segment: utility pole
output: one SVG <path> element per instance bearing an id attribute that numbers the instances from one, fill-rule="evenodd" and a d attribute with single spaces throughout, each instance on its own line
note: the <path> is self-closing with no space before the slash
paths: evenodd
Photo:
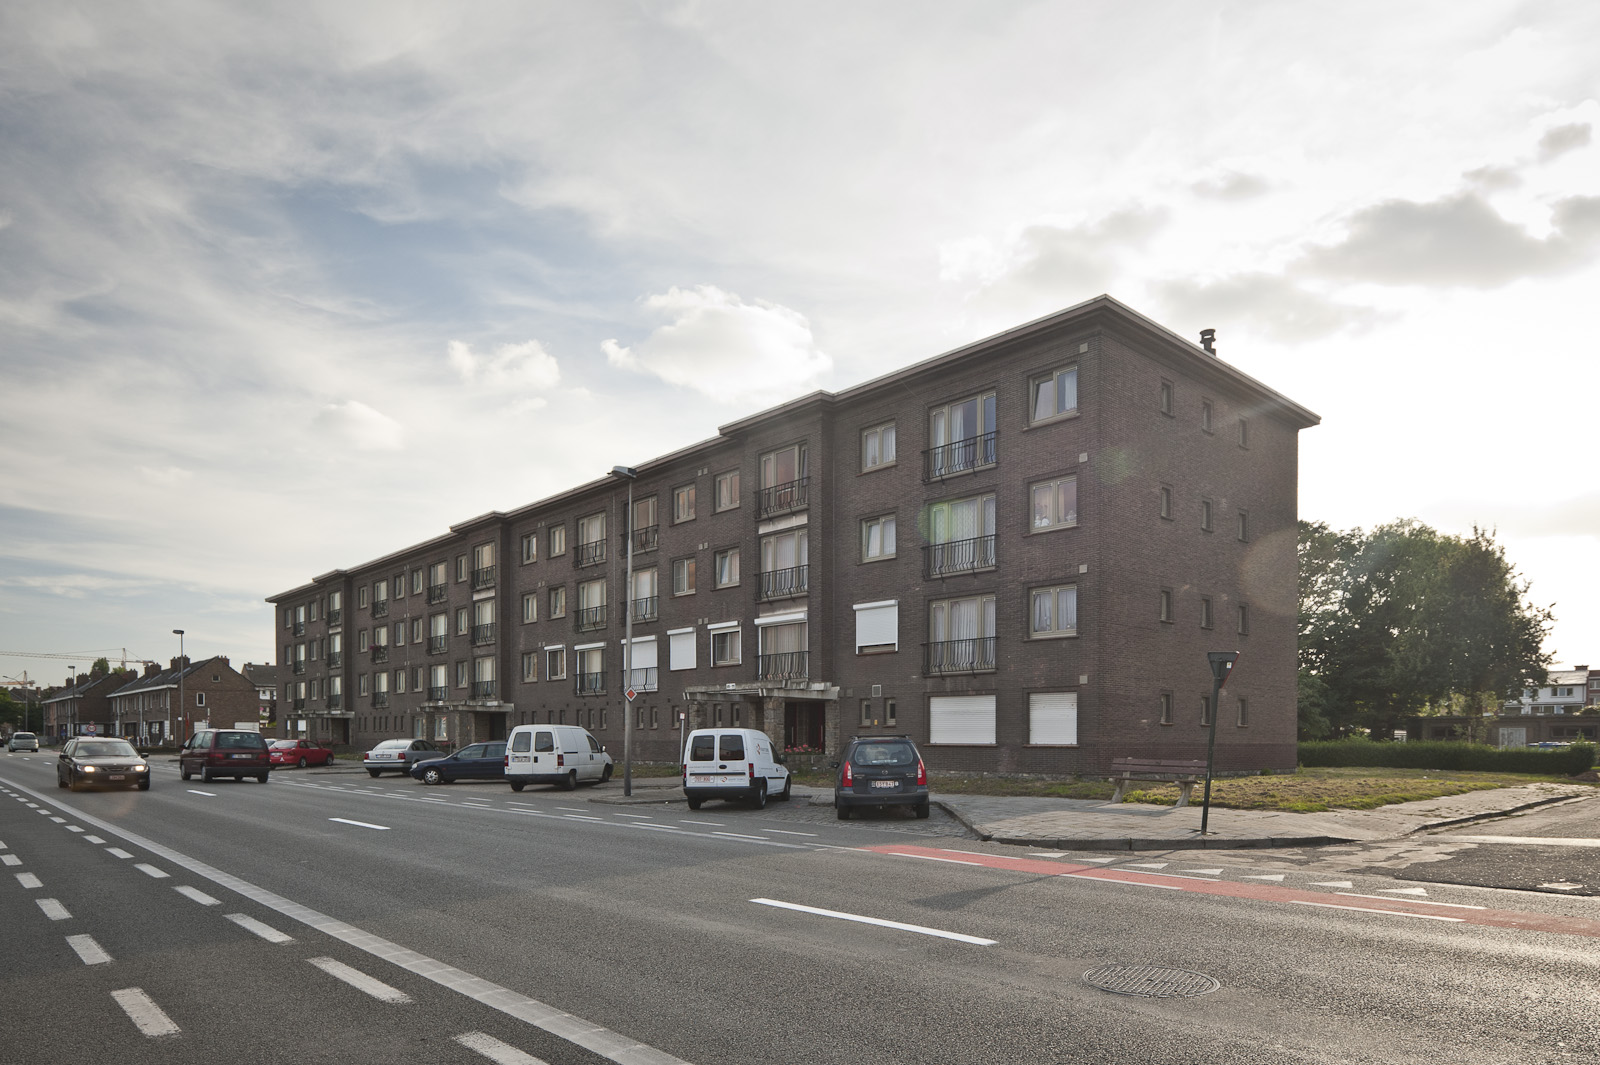
<path id="1" fill-rule="evenodd" d="M 1239 652 L 1208 652 L 1208 663 L 1213 676 L 1213 692 L 1211 698 L 1207 761 L 1200 833 L 1203 837 L 1207 833 L 1214 763 L 1214 749 L 1218 719 L 1220 715 L 1220 691 L 1228 678 L 1239 656 Z"/>

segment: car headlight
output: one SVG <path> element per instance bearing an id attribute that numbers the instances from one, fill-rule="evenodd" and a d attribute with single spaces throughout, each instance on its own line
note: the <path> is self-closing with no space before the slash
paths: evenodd
<path id="1" fill-rule="evenodd" d="M 132 767 L 132 772 L 144 772 L 148 771 L 148 765 L 140 764 Z"/>
<path id="2" fill-rule="evenodd" d="M 88 773 L 92 773 L 97 771 L 97 767 L 93 766 L 84 766 L 80 767 L 82 772 Z"/>

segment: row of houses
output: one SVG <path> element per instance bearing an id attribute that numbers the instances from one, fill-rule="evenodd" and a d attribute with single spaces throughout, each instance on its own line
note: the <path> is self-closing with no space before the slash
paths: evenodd
<path id="1" fill-rule="evenodd" d="M 262 698 L 276 693 L 271 681 L 263 690 L 260 679 L 250 676 L 258 668 L 246 663 L 243 672 L 233 669 L 226 655 L 195 661 L 174 657 L 165 668 L 155 662 L 144 662 L 142 670 L 116 669 L 80 674 L 43 698 L 42 735 L 55 742 L 77 735 L 109 735 L 126 737 L 142 745 L 163 745 L 204 725 L 227 727 L 248 723 L 258 727 L 270 718 L 269 703 Z"/>
<path id="2" fill-rule="evenodd" d="M 1544 686 L 1524 690 L 1520 698 L 1503 702 L 1498 713 L 1485 715 L 1482 720 L 1470 721 L 1458 716 L 1418 717 L 1409 724 L 1408 734 L 1427 740 L 1448 740 L 1470 735 L 1502 747 L 1521 747 L 1533 744 L 1566 743 L 1581 741 L 1600 742 L 1600 669 L 1592 669 L 1585 663 L 1563 670 L 1550 670 Z"/>
<path id="3" fill-rule="evenodd" d="M 819 391 L 720 427 L 713 438 L 646 461 L 595 451 L 597 477 L 524 507 L 472 517 L 435 538 L 325 573 L 273 596 L 279 715 L 292 735 L 361 747 L 390 736 L 424 737 L 447 745 L 504 737 L 511 726 L 535 721 L 584 725 L 617 752 L 630 714 L 637 758 L 675 761 L 683 729 L 720 724 L 759 727 L 789 749 L 833 751 L 854 732 L 911 734 L 937 769 L 1058 774 L 1103 772 L 1115 756 L 1202 757 L 1214 715 L 1219 765 L 1239 770 L 1295 766 L 1297 434 L 1319 417 L 1220 359 L 1209 334 L 1197 345 L 1105 295 L 836 393 Z M 1239 650 L 1240 664 L 1215 707 L 1206 653 Z"/>

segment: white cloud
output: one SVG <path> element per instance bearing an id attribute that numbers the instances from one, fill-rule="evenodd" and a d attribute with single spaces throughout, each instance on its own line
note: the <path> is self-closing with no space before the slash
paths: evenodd
<path id="1" fill-rule="evenodd" d="M 165 486 L 173 486 L 189 480 L 194 476 L 192 471 L 175 466 L 155 467 L 141 465 L 137 467 L 141 475 L 148 481 Z"/>
<path id="2" fill-rule="evenodd" d="M 672 288 L 665 293 L 650 296 L 643 302 L 646 309 L 671 318 L 634 347 L 626 347 L 610 338 L 600 344 L 611 366 L 654 376 L 674 385 L 690 388 L 721 402 L 735 402 L 777 395 L 791 395 L 811 385 L 833 368 L 831 359 L 818 349 L 807 319 L 793 309 L 759 300 L 747 302 L 714 286 L 704 285 L 688 289 Z"/>
<path id="3" fill-rule="evenodd" d="M 499 391 L 520 390 L 542 391 L 553 388 L 561 381 L 559 362 L 536 340 L 496 346 L 491 355 L 477 355 L 465 341 L 453 340 L 448 343 L 448 359 L 451 366 L 465 383 L 483 385 Z"/>
<path id="4" fill-rule="evenodd" d="M 357 400 L 349 400 L 342 403 L 327 404 L 315 418 L 317 428 L 338 438 L 360 451 L 390 451 L 403 449 L 403 430 L 397 421 Z"/>

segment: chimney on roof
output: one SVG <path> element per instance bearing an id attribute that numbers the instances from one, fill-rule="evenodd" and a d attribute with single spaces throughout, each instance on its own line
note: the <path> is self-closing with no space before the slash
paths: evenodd
<path id="1" fill-rule="evenodd" d="M 145 662 L 143 675 L 147 677 L 152 676 L 160 672 L 160 668 L 159 663 L 153 662 Z"/>
<path id="2" fill-rule="evenodd" d="M 1214 346 L 1216 331 L 1214 328 L 1207 328 L 1200 331 L 1200 342 L 1203 349 L 1209 354 L 1216 356 L 1216 351 Z"/>
<path id="3" fill-rule="evenodd" d="M 81 685 L 89 682 L 91 678 L 90 674 L 86 673 L 77 674 L 76 682 Z"/>

